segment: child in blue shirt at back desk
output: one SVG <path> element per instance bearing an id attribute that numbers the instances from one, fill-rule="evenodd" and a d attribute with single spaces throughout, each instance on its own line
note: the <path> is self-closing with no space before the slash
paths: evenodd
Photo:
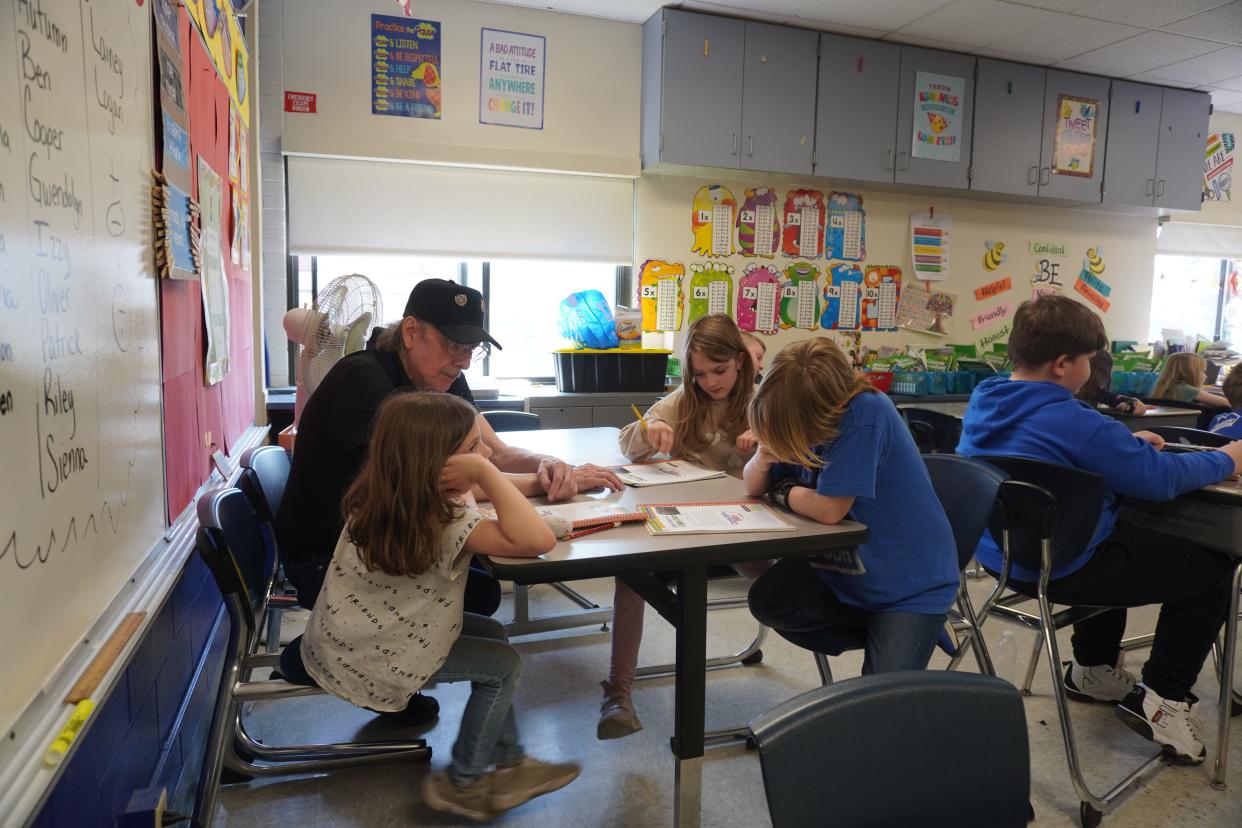
<path id="1" fill-rule="evenodd" d="M 1212 432 L 1224 435 L 1233 439 L 1242 439 L 1242 371 L 1236 365 L 1227 375 L 1222 386 L 1222 390 L 1232 410 L 1218 415 L 1211 422 L 1209 428 Z"/>
<path id="2" fill-rule="evenodd" d="M 1122 495 L 1160 502 L 1224 479 L 1242 469 L 1242 442 L 1231 443 L 1220 450 L 1181 454 L 1159 452 L 1164 440 L 1150 432 L 1131 433 L 1126 426 L 1072 397 L 1089 378 L 1091 356 L 1108 345 L 1103 325 L 1093 311 L 1069 297 L 1049 296 L 1022 303 L 1015 315 L 1008 351 L 1015 368 L 1011 378 L 986 379 L 974 392 L 965 414 L 959 453 L 968 456 L 1016 456 L 1069 466 L 1102 475 L 1105 487 L 1104 506 L 1092 540 L 1079 556 L 1051 574 L 1048 592 L 1051 602 L 1071 605 L 1162 606 L 1152 648 L 1140 682 L 1123 668 L 1121 646 L 1127 611 L 1114 609 L 1074 625 L 1073 656 L 1063 678 L 1068 695 L 1077 701 L 1114 703 L 1123 722 L 1181 761 L 1200 764 L 1207 756 L 1192 709 L 1198 699 L 1190 692 L 1227 615 L 1232 566 L 1226 556 L 1174 536 L 1117 523 Z M 986 532 L 976 552 L 977 561 L 994 574 L 1002 569 L 1001 551 Z M 1014 565 L 1009 584 L 1032 596 L 1039 573 Z"/>
<path id="3" fill-rule="evenodd" d="M 906 426 L 890 400 L 853 369 L 844 353 L 830 339 L 819 337 L 788 345 L 776 356 L 750 404 L 749 419 L 760 446 L 742 473 L 748 494 L 765 495 L 775 503 L 824 524 L 835 524 L 848 516 L 868 526 L 868 540 L 855 549 L 780 560 L 756 580 L 748 593 L 749 606 L 757 619 L 797 645 L 829 655 L 864 648 L 864 674 L 926 668 L 960 583 L 954 536 L 924 464 Z"/>

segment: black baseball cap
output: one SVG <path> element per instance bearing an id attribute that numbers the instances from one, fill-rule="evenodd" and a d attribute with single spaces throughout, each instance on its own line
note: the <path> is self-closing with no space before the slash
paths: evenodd
<path id="1" fill-rule="evenodd" d="M 502 348 L 483 326 L 484 320 L 484 310 L 482 294 L 476 290 L 446 279 L 427 279 L 418 283 L 411 292 L 404 311 L 404 316 L 411 316 L 433 325 L 451 340 L 460 344 L 477 344 L 485 341 Z"/>

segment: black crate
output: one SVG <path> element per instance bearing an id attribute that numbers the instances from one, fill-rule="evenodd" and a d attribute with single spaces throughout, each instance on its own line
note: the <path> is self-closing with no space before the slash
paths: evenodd
<path id="1" fill-rule="evenodd" d="M 611 350 L 562 350 L 554 353 L 557 389 L 563 392 L 578 393 L 596 393 L 642 391 L 648 392 L 661 391 L 665 388 L 667 365 L 670 352 L 662 350 L 615 349 Z"/>

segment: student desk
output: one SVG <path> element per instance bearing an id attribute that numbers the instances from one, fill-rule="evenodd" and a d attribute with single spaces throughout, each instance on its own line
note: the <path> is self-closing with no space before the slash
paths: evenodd
<path id="1" fill-rule="evenodd" d="M 1106 409 L 1100 409 L 1101 412 L 1122 422 L 1133 431 L 1145 430 L 1155 426 L 1197 428 L 1200 414 L 1199 410 L 1157 406 L 1150 406 L 1144 415 L 1133 415 Z"/>
<path id="2" fill-rule="evenodd" d="M 1224 789 L 1230 732 L 1233 682 L 1238 635 L 1239 593 L 1242 588 L 1242 486 L 1237 482 L 1221 482 L 1166 502 L 1128 501 L 1123 504 L 1120 519 L 1132 525 L 1175 535 L 1229 555 L 1235 563 L 1230 607 L 1225 626 L 1224 650 L 1220 667 L 1220 697 L 1215 763 L 1212 781 L 1214 787 Z"/>
<path id="3" fill-rule="evenodd" d="M 901 403 L 896 406 L 899 410 L 912 409 L 917 409 L 941 413 L 958 419 L 962 419 L 968 406 L 968 402 L 914 402 L 912 403 Z"/>
<path id="4" fill-rule="evenodd" d="M 676 758 L 674 786 L 674 825 L 695 828 L 700 824 L 702 758 L 704 751 L 707 569 L 712 566 L 781 557 L 805 556 L 831 549 L 856 546 L 866 540 L 867 528 L 851 520 L 829 527 L 783 511 L 782 515 L 797 527 L 795 531 L 667 536 L 651 536 L 642 524 L 631 524 L 556 545 L 555 549 L 536 559 L 488 558 L 494 576 L 521 584 L 530 584 L 615 576 L 623 579 L 676 629 L 676 638 L 673 754 Z M 617 428 L 596 428 L 505 433 L 510 444 L 558 456 L 576 462 L 592 461 L 612 464 L 617 460 Z M 730 500 L 745 497 L 741 480 L 727 477 L 693 483 L 625 489 L 618 493 L 581 495 L 576 499 L 601 498 L 633 507 L 645 503 Z M 653 576 L 652 572 L 672 573 L 675 594 Z"/>

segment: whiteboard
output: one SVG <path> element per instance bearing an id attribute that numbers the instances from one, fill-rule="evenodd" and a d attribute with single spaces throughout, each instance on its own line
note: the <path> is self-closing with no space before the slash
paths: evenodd
<path id="1" fill-rule="evenodd" d="M 0 689 L 0 728 L 7 729 L 41 692 L 136 569 L 165 527 L 157 299 L 158 283 L 154 275 L 149 188 L 154 167 L 150 3 L 103 0 L 0 0 L 0 157 L 0 478 Z"/>

